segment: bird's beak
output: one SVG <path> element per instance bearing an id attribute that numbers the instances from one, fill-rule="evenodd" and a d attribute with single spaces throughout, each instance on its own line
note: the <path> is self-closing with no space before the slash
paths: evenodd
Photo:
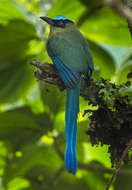
<path id="1" fill-rule="evenodd" d="M 54 23 L 53 19 L 52 19 L 48 17 L 41 16 L 40 19 L 44 20 L 46 22 L 51 25 L 54 25 Z"/>

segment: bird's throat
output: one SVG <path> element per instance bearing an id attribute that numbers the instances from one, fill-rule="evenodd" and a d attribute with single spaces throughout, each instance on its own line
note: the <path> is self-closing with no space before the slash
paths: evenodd
<path id="1" fill-rule="evenodd" d="M 66 30 L 63 28 L 56 27 L 50 26 L 50 36 L 51 36 L 65 32 Z"/>

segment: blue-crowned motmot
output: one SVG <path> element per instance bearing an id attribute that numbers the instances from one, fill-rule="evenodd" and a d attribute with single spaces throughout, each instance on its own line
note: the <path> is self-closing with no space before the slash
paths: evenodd
<path id="1" fill-rule="evenodd" d="M 77 167 L 76 147 L 77 137 L 77 121 L 79 110 L 79 96 L 80 92 L 81 78 L 82 74 L 84 74 L 90 78 L 93 70 L 94 70 L 92 57 L 89 50 L 87 41 L 80 32 L 77 28 L 73 21 L 63 16 L 57 16 L 53 19 L 46 17 L 39 17 L 50 25 L 50 32 L 46 46 L 48 54 L 51 58 L 61 78 L 65 84 L 66 88 L 66 97 L 65 114 L 66 128 L 65 126 L 66 136 L 66 142 L 65 163 L 66 169 L 70 172 L 74 174 L 76 173 Z"/>

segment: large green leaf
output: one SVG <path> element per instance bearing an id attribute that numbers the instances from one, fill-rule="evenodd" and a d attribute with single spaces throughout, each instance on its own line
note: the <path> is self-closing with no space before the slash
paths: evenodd
<path id="1" fill-rule="evenodd" d="M 9 144 L 9 146 L 13 148 L 12 152 L 13 151 L 19 150 L 20 148 L 28 143 L 36 142 L 43 134 L 51 130 L 52 130 L 52 122 L 49 117 L 49 115 L 45 113 L 36 115 L 32 113 L 28 107 L 24 107 L 15 110 L 9 111 L 2 113 L 0 113 L 0 139 L 3 140 Z"/>
<path id="2" fill-rule="evenodd" d="M 30 179 L 32 184 L 32 189 L 29 190 L 37 190 L 35 189 L 43 190 L 49 188 L 55 190 L 63 189 L 66 190 L 75 190 L 73 189 L 79 190 L 83 187 L 84 190 L 87 190 L 88 188 L 87 183 L 82 176 L 82 174 L 78 175 L 79 173 L 78 171 L 78 174 L 76 176 L 69 173 L 64 169 L 58 169 L 58 171 L 56 173 L 51 170 L 51 168 L 42 168 L 42 166 L 37 166 L 39 167 L 35 167 L 30 171 L 28 173 L 28 179 Z M 46 169 L 46 173 L 45 171 Z"/>
<path id="3" fill-rule="evenodd" d="M 47 16 L 52 17 L 54 17 L 58 15 L 62 15 L 74 20 L 75 21 L 77 22 L 77 20 L 82 13 L 86 10 L 86 7 L 78 0 L 66 1 L 68 0 L 56 0 L 54 4 L 52 6 L 50 10 L 48 11 Z"/>
<path id="4" fill-rule="evenodd" d="M 36 38 L 36 32 L 35 27 L 31 24 L 25 21 L 21 20 L 14 20 L 9 22 L 10 23 L 6 26 L 1 26 L 0 33 L 0 53 L 1 51 L 0 58 L 0 84 L 1 88 L 0 93 L 0 103 L 5 103 L 15 101 L 19 98 L 26 94 L 27 90 L 30 88 L 34 81 L 33 73 L 29 65 L 28 61 L 31 55 L 27 55 L 27 50 L 28 52 L 29 47 L 28 45 L 31 40 Z"/>
<path id="5" fill-rule="evenodd" d="M 128 81 L 132 81 L 132 79 L 131 75 L 132 74 L 128 74 L 132 72 L 132 59 L 131 58 L 129 59 L 121 65 L 120 69 L 117 71 L 117 81 L 120 85 L 120 83 L 124 83 Z M 130 77 L 128 76 L 130 75 Z"/>
<path id="6" fill-rule="evenodd" d="M 85 156 L 86 160 L 89 161 L 95 160 L 102 164 L 103 165 L 110 168 L 111 167 L 110 154 L 108 152 L 108 146 L 93 146 L 89 143 L 84 143 L 84 147 L 86 155 Z"/>
<path id="7" fill-rule="evenodd" d="M 94 172 L 88 171 L 87 172 L 83 172 L 82 176 L 83 178 L 86 182 L 88 186 L 88 189 L 93 190 L 102 190 L 106 188 L 107 182 L 103 174 L 99 174 Z"/>
<path id="8" fill-rule="evenodd" d="M 104 51 L 106 51 L 111 55 L 114 60 L 114 61 L 116 64 L 117 70 L 119 69 L 124 62 L 126 62 L 127 59 L 128 61 L 128 57 L 131 51 L 131 48 L 130 47 L 120 46 L 115 46 L 107 44 L 101 43 L 99 43 L 99 47 L 100 46 L 106 50 Z"/>
<path id="9" fill-rule="evenodd" d="M 89 46 L 92 54 L 95 68 L 95 74 L 96 72 L 96 68 L 98 68 L 99 72 L 99 74 L 101 77 L 108 78 L 112 77 L 115 73 L 116 67 L 115 61 L 114 60 L 110 53 L 107 49 L 104 48 L 106 47 L 102 47 L 98 44 L 91 42 L 89 42 Z"/>
<path id="10" fill-rule="evenodd" d="M 61 176 L 60 177 L 56 182 L 56 185 L 54 185 L 54 190 L 62 189 L 64 190 L 68 190 L 66 189 L 71 190 L 75 190 L 73 189 L 78 190 L 79 190 L 83 188 L 83 190 L 88 190 L 88 186 L 85 180 L 83 179 L 85 178 L 80 177 L 76 177 L 73 175 L 66 173 L 68 172 L 63 172 Z"/>
<path id="11" fill-rule="evenodd" d="M 43 82 L 41 82 L 40 85 L 41 93 L 43 100 L 45 106 L 47 106 L 49 112 L 55 114 L 56 116 L 58 112 L 64 111 L 65 102 L 64 101 L 65 97 L 64 93 L 66 92 L 60 92 L 60 90 L 55 86 L 47 84 Z"/>
<path id="12" fill-rule="evenodd" d="M 22 155 L 21 157 L 14 157 L 7 166 L 4 173 L 3 180 L 3 184 L 6 186 L 9 182 L 11 180 L 16 177 L 23 177 L 27 175 L 32 169 L 33 168 L 37 166 L 41 166 L 45 171 L 45 175 L 48 175 L 47 170 L 47 168 L 51 169 L 52 172 L 57 170 L 62 165 L 62 161 L 60 159 L 57 155 L 55 151 L 52 147 L 53 146 L 47 146 L 44 144 L 40 144 L 42 145 L 36 144 L 38 145 L 32 144 L 34 145 L 30 145 L 21 149 Z M 31 173 L 30 176 L 32 176 L 35 174 Z"/>
<path id="13" fill-rule="evenodd" d="M 43 190 L 49 188 L 55 190 L 61 189 L 68 190 L 66 189 L 72 190 L 77 189 L 75 190 L 79 190 L 83 187 L 84 190 L 87 190 L 88 188 L 87 184 L 83 177 L 82 178 L 82 174 L 77 176 L 73 175 L 69 173 L 64 169 L 57 169 L 59 170 L 55 173 L 50 169 L 52 168 L 45 168 L 41 166 L 37 166 L 39 167 L 35 167 L 29 171 L 27 176 L 31 183 L 32 183 L 32 188 L 29 190 L 37 190 L 35 189 Z M 45 171 L 46 169 L 46 173 Z"/>
<path id="14" fill-rule="evenodd" d="M 33 25 L 26 21 L 22 20 L 11 20 L 7 26 L 1 26 L 0 33 L 0 53 L 1 51 L 0 57 L 0 61 L 14 61 L 19 59 L 20 60 L 24 58 L 28 49 L 29 45 L 28 44 L 31 40 L 37 38 L 36 33 L 35 27 Z M 5 67 L 6 69 L 6 64 Z M 8 50 L 7 48 L 8 46 Z"/>
<path id="15" fill-rule="evenodd" d="M 13 19 L 23 19 L 25 18 L 23 14 L 18 8 L 17 5 L 16 7 L 12 0 L 0 0 L 0 24 L 4 24 L 4 25 L 8 23 L 8 21 L 12 20 Z"/>
<path id="16" fill-rule="evenodd" d="M 8 183 L 8 186 L 7 190 L 21 190 L 26 188 L 30 186 L 30 184 L 28 180 L 23 178 L 17 177 Z"/>
<path id="17" fill-rule="evenodd" d="M 115 45 L 128 46 L 132 46 L 132 42 L 130 34 L 126 20 L 122 18 L 115 12 L 112 9 L 108 8 L 103 8 L 98 10 L 93 14 L 91 14 L 87 20 L 82 24 L 81 29 L 85 36 L 89 38 L 91 40 L 97 42 L 101 42 Z"/>

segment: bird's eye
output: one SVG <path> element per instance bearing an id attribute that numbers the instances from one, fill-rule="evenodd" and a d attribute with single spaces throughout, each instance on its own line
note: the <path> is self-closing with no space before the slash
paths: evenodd
<path id="1" fill-rule="evenodd" d="M 57 22 L 58 26 L 63 27 L 64 27 L 64 22 L 60 20 L 60 21 Z"/>

